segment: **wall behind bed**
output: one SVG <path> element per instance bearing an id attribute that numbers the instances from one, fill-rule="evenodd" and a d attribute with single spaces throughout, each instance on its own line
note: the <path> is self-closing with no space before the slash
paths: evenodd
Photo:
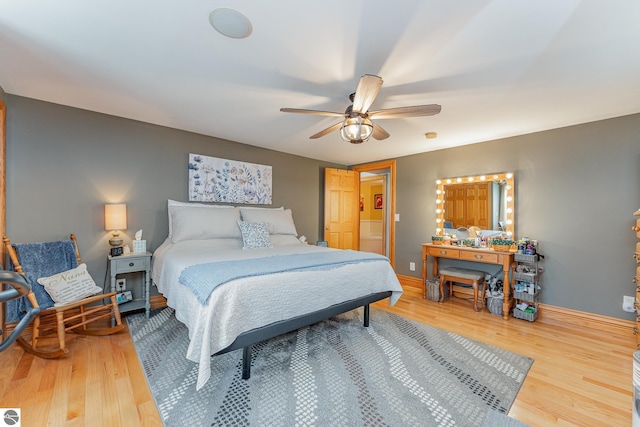
<path id="1" fill-rule="evenodd" d="M 127 245 L 137 230 L 142 229 L 149 249 L 156 249 L 167 236 L 167 199 L 187 201 L 187 165 L 189 153 L 194 153 L 273 166 L 273 207 L 282 206 L 292 209 L 298 233 L 306 235 L 310 242 L 315 242 L 321 232 L 322 193 L 324 168 L 338 165 L 169 128 L 2 93 L 7 105 L 7 221 L 6 234 L 15 242 L 28 242 L 60 239 L 72 232 L 77 235 L 82 256 L 97 283 L 102 286 L 107 264 L 108 234 L 104 230 L 103 207 L 105 202 L 126 202 L 128 211 Z"/>

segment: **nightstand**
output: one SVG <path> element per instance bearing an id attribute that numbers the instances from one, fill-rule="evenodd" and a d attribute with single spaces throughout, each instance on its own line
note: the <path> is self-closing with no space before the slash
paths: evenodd
<path id="1" fill-rule="evenodd" d="M 119 309 L 121 313 L 125 313 L 144 308 L 147 320 L 149 319 L 150 307 L 150 272 L 151 258 L 152 254 L 149 252 L 141 252 L 139 253 L 132 253 L 127 255 L 115 256 L 108 255 L 108 268 L 110 273 L 111 283 L 111 292 L 116 292 L 116 276 L 120 274 L 138 272 L 144 273 L 143 298 L 135 298 L 131 301 L 120 304 Z"/>

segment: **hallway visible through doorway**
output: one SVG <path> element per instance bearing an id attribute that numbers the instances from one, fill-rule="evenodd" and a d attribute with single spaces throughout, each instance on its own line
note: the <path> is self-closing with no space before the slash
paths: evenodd
<path id="1" fill-rule="evenodd" d="M 365 172 L 361 174 L 360 183 L 360 250 L 370 252 L 386 255 L 386 232 L 387 226 L 386 215 L 387 211 L 385 201 L 387 198 L 387 176 L 384 174 L 376 175 Z"/>
<path id="2" fill-rule="evenodd" d="M 388 257 L 393 267 L 395 255 L 395 214 L 396 210 L 395 191 L 396 160 L 390 160 L 353 166 L 352 169 L 360 173 L 360 200 L 361 204 L 360 215 L 360 234 L 359 238 L 360 250 L 379 253 Z"/>

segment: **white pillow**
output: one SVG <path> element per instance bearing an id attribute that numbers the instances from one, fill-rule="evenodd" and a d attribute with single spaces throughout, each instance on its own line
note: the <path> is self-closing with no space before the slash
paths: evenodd
<path id="1" fill-rule="evenodd" d="M 270 235 L 271 244 L 275 247 L 280 246 L 295 245 L 299 245 L 303 244 L 296 236 L 292 235 Z"/>
<path id="2" fill-rule="evenodd" d="M 243 249 L 268 248 L 273 247 L 270 241 L 266 223 L 253 223 L 241 221 L 237 221 L 242 234 L 243 244 Z"/>
<path id="3" fill-rule="evenodd" d="M 284 207 L 269 208 L 263 207 L 244 206 L 240 208 L 242 209 L 246 209 L 265 210 L 284 210 Z"/>
<path id="4" fill-rule="evenodd" d="M 292 217 L 292 213 L 291 209 L 281 210 L 259 210 L 240 208 L 242 219 L 248 222 L 264 222 L 268 224 L 268 230 L 270 234 L 281 234 L 297 236 L 296 228 Z"/>
<path id="5" fill-rule="evenodd" d="M 219 238 L 241 238 L 241 234 L 237 222 L 240 218 L 240 214 L 239 209 L 235 208 L 231 209 L 212 209 L 208 207 L 188 207 L 173 207 L 171 216 L 172 230 L 171 242 L 175 243 L 186 240 L 216 239 Z"/>
<path id="6" fill-rule="evenodd" d="M 54 302 L 57 307 L 81 300 L 87 297 L 101 293 L 102 289 L 98 287 L 87 270 L 86 264 L 82 263 L 76 268 L 54 275 L 37 279 L 37 282 L 43 286 Z"/>
<path id="7" fill-rule="evenodd" d="M 199 207 L 222 208 L 232 208 L 235 206 L 225 205 L 219 205 L 203 203 L 189 202 L 182 202 L 168 199 L 167 203 L 169 224 L 168 227 L 169 231 L 168 232 L 168 237 L 171 238 L 172 236 L 172 222 L 171 218 L 172 214 L 173 207 L 184 207 L 195 206 Z"/>

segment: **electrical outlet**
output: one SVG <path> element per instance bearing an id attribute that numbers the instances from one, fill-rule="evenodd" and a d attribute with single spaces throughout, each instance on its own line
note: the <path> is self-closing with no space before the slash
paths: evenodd
<path id="1" fill-rule="evenodd" d="M 415 264 L 414 262 L 410 262 L 409 265 L 409 270 L 411 271 L 415 271 Z"/>
<path id="2" fill-rule="evenodd" d="M 635 310 L 634 303 L 635 305 L 635 298 L 632 296 L 623 296 L 623 303 L 622 307 L 624 311 L 629 312 L 634 312 Z"/>
<path id="3" fill-rule="evenodd" d="M 126 290 L 126 279 L 122 278 L 120 279 L 116 279 L 116 286 L 115 288 L 116 292 L 122 292 Z"/>

